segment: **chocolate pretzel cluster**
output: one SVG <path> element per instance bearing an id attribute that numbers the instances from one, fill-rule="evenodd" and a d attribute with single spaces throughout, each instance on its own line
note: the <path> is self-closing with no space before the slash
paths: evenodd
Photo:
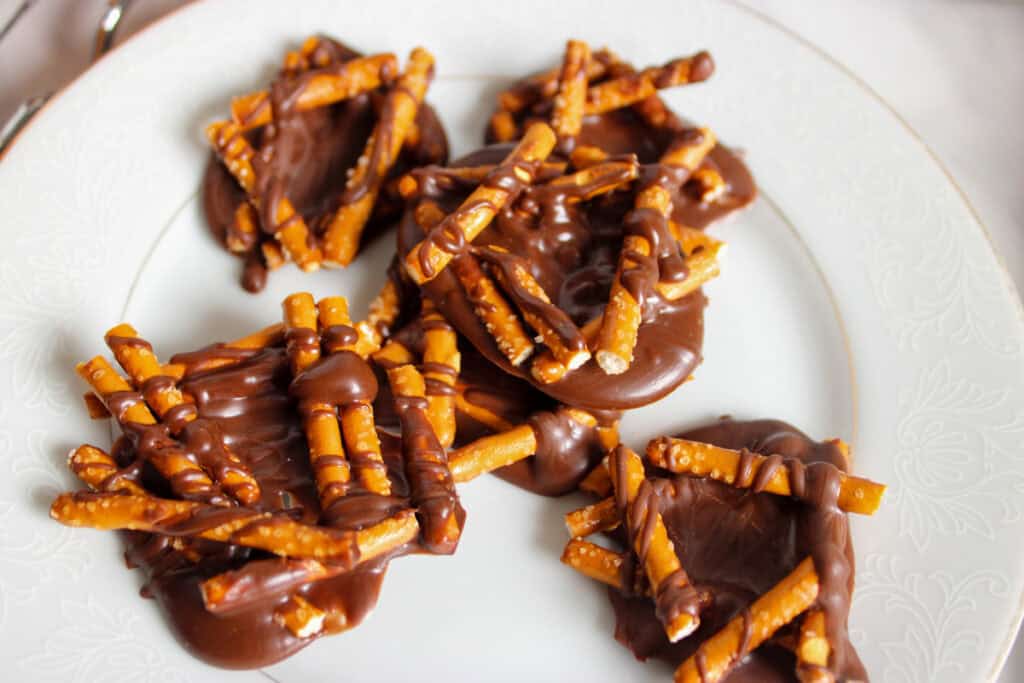
<path id="1" fill-rule="evenodd" d="M 148 572 L 147 592 L 157 598 L 191 651 L 217 665 L 248 668 L 278 661 L 323 635 L 355 628 L 374 605 L 389 561 L 411 552 L 454 554 L 467 518 L 456 487 L 488 471 L 544 496 L 584 490 L 599 500 L 566 516 L 570 537 L 562 562 L 607 585 L 618 619 L 616 635 L 641 658 L 662 657 L 677 665 L 676 681 L 760 680 L 853 681 L 867 678 L 845 632 L 854 572 L 846 513 L 872 514 L 885 487 L 848 474 L 848 449 L 840 440 L 817 444 L 782 422 L 724 422 L 675 438 L 654 439 L 642 457 L 618 441 L 621 411 L 650 403 L 678 388 L 702 359 L 704 284 L 719 274 L 725 243 L 703 231 L 711 222 L 748 204 L 756 194 L 748 171 L 708 128 L 689 125 L 667 108 L 657 91 L 707 80 L 715 66 L 706 52 L 638 71 L 609 51 L 569 40 L 561 67 L 518 82 L 500 95 L 486 135 L 490 145 L 449 165 L 443 131 L 424 101 L 434 58 L 417 47 L 401 72 L 393 54 L 365 56 L 319 36 L 289 55 L 271 88 L 234 99 L 230 118 L 207 128 L 215 155 L 203 183 L 207 217 L 230 251 L 246 256 L 246 287 L 259 290 L 265 271 L 289 259 L 305 270 L 350 263 L 368 226 L 397 225 L 397 250 L 383 287 L 363 320 L 353 321 L 345 297 L 296 293 L 284 299 L 282 321 L 245 338 L 176 355 L 165 365 L 128 324 L 112 328 L 105 339 L 127 380 L 101 355 L 79 366 L 91 415 L 116 419 L 123 433 L 109 453 L 89 444 L 72 451 L 68 465 L 91 490 L 60 495 L 51 516 L 66 525 L 125 530 L 129 562 Z M 603 533 L 605 546 L 584 538 Z"/>

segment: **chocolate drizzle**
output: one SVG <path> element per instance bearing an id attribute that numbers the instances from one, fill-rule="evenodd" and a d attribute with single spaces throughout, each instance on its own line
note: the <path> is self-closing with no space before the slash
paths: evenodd
<path id="1" fill-rule="evenodd" d="M 807 554 L 813 557 L 821 585 L 815 607 L 825 611 L 827 632 L 833 651 L 828 667 L 839 681 L 867 681 L 866 672 L 848 638 L 846 624 L 853 584 L 853 552 L 846 515 L 838 507 L 839 473 L 846 468 L 846 458 L 833 442 L 816 443 L 788 424 L 772 420 L 738 422 L 727 419 L 681 434 L 682 438 L 778 457 L 771 459 L 772 468 L 784 467 L 793 479 L 793 498 L 755 493 L 771 476 L 766 462 L 756 477 L 752 476 L 749 455 L 741 461 L 738 481 L 752 483 L 749 489 L 733 487 L 712 480 L 657 472 L 650 482 L 669 534 L 695 589 L 709 597 L 701 609 L 701 626 L 694 634 L 676 644 L 669 644 L 650 599 L 609 592 L 617 616 L 616 637 L 640 658 L 657 657 L 677 664 L 695 653 L 699 671 L 704 657 L 698 646 L 737 615 L 744 617 L 740 664 L 726 680 L 730 683 L 795 681 L 795 658 L 781 646 L 793 629 L 785 629 L 754 652 L 748 653 L 752 624 L 747 607 L 791 571 Z M 637 581 L 623 572 L 629 586 Z"/>

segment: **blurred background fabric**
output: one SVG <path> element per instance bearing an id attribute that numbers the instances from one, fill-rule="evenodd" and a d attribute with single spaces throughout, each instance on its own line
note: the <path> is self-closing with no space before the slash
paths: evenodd
<path id="1" fill-rule="evenodd" d="M 873 90 L 912 130 L 946 168 L 978 214 L 1019 293 L 1024 287 L 1024 42 L 1024 0 L 744 0 L 745 8 L 812 44 Z M 97 23 L 107 7 L 105 0 L 36 0 L 0 43 L 0 122 L 6 121 L 22 100 L 61 88 L 89 65 Z M 152 22 L 187 3 L 180 0 L 135 0 L 118 30 L 119 43 Z M 1024 682 L 1024 643 L 1019 638 L 999 681 L 1005 683 Z M 22 0 L 0 0 L 0 27 L 22 7 Z"/>

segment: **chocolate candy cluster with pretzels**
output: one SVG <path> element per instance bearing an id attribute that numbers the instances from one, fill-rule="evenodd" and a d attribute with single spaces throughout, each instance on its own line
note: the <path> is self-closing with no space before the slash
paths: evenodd
<path id="1" fill-rule="evenodd" d="M 816 443 L 785 423 L 724 421 L 679 436 L 654 439 L 642 457 L 618 440 L 622 411 L 651 403 L 678 388 L 702 360 L 704 284 L 719 274 L 725 244 L 703 229 L 754 199 L 754 184 L 742 162 L 707 128 L 687 124 L 664 104 L 658 90 L 706 81 L 715 67 L 705 51 L 639 71 L 609 51 L 570 40 L 560 67 L 522 80 L 500 94 L 484 147 L 447 166 L 444 131 L 423 99 L 434 69 L 431 54 L 417 47 L 401 70 L 393 54 L 362 56 L 334 41 L 315 36 L 289 55 L 271 88 L 234 99 L 230 118 L 206 129 L 215 153 L 203 185 L 207 218 L 228 249 L 246 257 L 246 288 L 260 289 L 267 270 L 289 259 L 305 270 L 351 262 L 364 236 L 397 221 L 397 249 L 381 290 L 362 320 L 353 320 L 345 297 L 295 293 L 283 300 L 281 321 L 246 337 L 160 360 L 127 323 L 111 328 L 105 339 L 125 378 L 101 355 L 79 366 L 91 416 L 116 420 L 123 434 L 109 451 L 86 444 L 70 453 L 69 467 L 90 490 L 61 494 L 50 514 L 64 524 L 123 531 L 129 563 L 147 572 L 145 592 L 158 600 L 187 648 L 212 664 L 239 669 L 272 664 L 322 636 L 355 628 L 374 606 L 389 562 L 409 553 L 454 554 L 467 519 L 456 487 L 489 471 L 539 495 L 589 492 L 596 501 L 565 516 L 571 537 L 561 560 L 610 588 L 618 638 L 638 656 L 671 660 L 679 682 L 799 680 L 803 683 L 867 680 L 846 628 L 854 573 L 847 513 L 873 514 L 885 487 L 849 474 L 850 451 L 840 440 Z"/>
<path id="2" fill-rule="evenodd" d="M 499 96 L 499 112 L 492 118 L 489 137 L 502 141 L 445 166 L 414 169 L 397 186 L 411 204 L 399 228 L 399 249 L 408 272 L 444 315 L 486 358 L 564 403 L 595 410 L 636 408 L 661 398 L 689 377 L 702 357 L 704 299 L 700 286 L 717 275 L 725 244 L 702 231 L 713 220 L 750 203 L 755 193 L 749 174 L 735 156 L 719 144 L 710 128 L 689 126 L 667 109 L 657 89 L 703 81 L 714 69 L 706 52 L 638 72 L 606 50 L 592 52 L 585 43 L 569 40 L 562 68 L 524 80 Z"/>
<path id="3" fill-rule="evenodd" d="M 448 144 L 441 123 L 423 99 L 434 71 L 434 57 L 421 47 L 412 50 L 402 70 L 395 55 L 387 53 L 365 57 L 332 39 L 316 36 L 307 39 L 298 51 L 287 53 L 280 73 L 268 89 L 237 97 L 232 102 L 230 119 L 211 123 L 205 131 L 214 152 L 203 183 L 203 206 L 210 227 L 228 250 L 246 260 L 242 283 L 248 291 L 259 291 L 265 284 L 267 272 L 291 260 L 306 272 L 327 266 L 346 266 L 355 256 L 368 227 L 372 234 L 389 225 L 401 211 L 401 203 L 387 183 L 404 170 L 424 164 L 445 162 Z"/>

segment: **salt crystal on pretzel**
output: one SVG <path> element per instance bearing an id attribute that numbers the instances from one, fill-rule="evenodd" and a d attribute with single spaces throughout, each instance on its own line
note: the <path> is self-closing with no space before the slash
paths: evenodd
<path id="1" fill-rule="evenodd" d="M 422 531 L 421 540 L 425 549 L 436 554 L 450 554 L 454 552 L 460 538 L 465 518 L 465 512 L 458 499 L 446 454 L 434 433 L 427 415 L 424 377 L 411 365 L 401 365 L 387 371 L 402 426 L 402 450 L 413 503 L 417 506 Z"/>
<path id="2" fill-rule="evenodd" d="M 386 96 L 381 115 L 370 136 L 363 154 L 358 161 L 348 181 L 339 207 L 324 233 L 323 248 L 326 261 L 344 266 L 351 262 L 358 248 L 360 237 L 373 209 L 382 184 L 402 149 L 406 135 L 416 116 L 432 76 L 434 59 L 430 53 L 422 48 L 415 48 L 410 54 L 406 69 Z"/>
<path id="3" fill-rule="evenodd" d="M 339 64 L 310 71 L 303 75 L 301 88 L 294 95 L 294 110 L 302 112 L 336 103 L 374 90 L 391 79 L 398 66 L 395 54 L 384 53 L 365 57 L 358 57 Z M 271 123 L 273 115 L 269 92 L 258 91 L 234 98 L 231 104 L 232 119 L 244 132 Z"/>
<path id="4" fill-rule="evenodd" d="M 428 232 L 425 238 L 405 256 L 405 265 L 410 275 L 417 284 L 430 280 L 446 267 L 455 255 L 464 251 L 466 244 L 473 241 L 487 226 L 506 203 L 518 195 L 525 186 L 533 182 L 536 164 L 545 160 L 553 149 L 556 141 L 555 133 L 543 122 L 531 126 L 513 151 L 456 210 Z"/>
<path id="5" fill-rule="evenodd" d="M 514 302 L 528 325 L 536 331 L 543 342 L 550 349 L 556 360 L 571 370 L 577 369 L 589 360 L 591 355 L 582 332 L 563 310 L 552 304 L 547 294 L 529 271 L 528 261 L 493 244 L 473 252 L 490 266 L 503 290 Z"/>
<path id="6" fill-rule="evenodd" d="M 621 444 L 609 453 L 609 467 L 615 492 L 615 499 L 621 518 L 626 522 L 631 542 L 639 560 L 643 566 L 653 591 L 657 614 L 664 627 L 670 642 L 677 642 L 691 633 L 699 626 L 700 595 L 692 586 L 681 565 L 658 508 L 657 494 L 645 479 L 644 467 L 640 456 Z"/>
<path id="7" fill-rule="evenodd" d="M 133 424 L 144 426 L 156 425 L 156 420 L 143 399 L 110 365 L 101 355 L 76 366 L 77 373 L 89 384 L 105 403 L 109 411 L 123 427 Z M 175 492 L 185 498 L 222 502 L 219 489 L 200 467 L 179 444 L 162 434 L 157 436 L 161 447 L 149 449 L 147 456 L 155 468 L 171 485 Z"/>
<path id="8" fill-rule="evenodd" d="M 126 529 L 175 536 L 195 537 L 263 550 L 284 557 L 319 560 L 349 569 L 411 541 L 420 530 L 413 511 L 404 510 L 374 525 L 355 531 L 308 525 L 294 520 L 288 514 L 262 512 L 242 507 L 221 507 L 198 502 L 164 499 L 148 495 L 128 495 L 121 493 L 62 493 L 52 504 L 50 512 L 52 518 L 65 525 L 105 530 Z"/>
<path id="9" fill-rule="evenodd" d="M 430 300 L 424 299 L 422 303 L 423 311 L 421 316 L 424 342 L 422 369 L 426 387 L 426 396 L 428 403 L 428 416 L 441 446 L 448 449 L 454 441 L 456 429 L 455 406 L 455 383 L 461 368 L 461 357 L 457 348 L 457 336 L 453 328 L 440 314 Z"/>
<path id="10" fill-rule="evenodd" d="M 561 143 L 570 147 L 581 130 L 584 106 L 587 94 L 587 66 L 590 60 L 590 48 L 584 41 L 568 40 L 566 47 L 563 62 L 558 82 L 558 90 L 554 99 L 554 106 L 551 117 L 551 126 Z"/>
<path id="11" fill-rule="evenodd" d="M 590 578 L 620 590 L 624 587 L 622 573 L 625 557 L 606 548 L 578 538 L 569 540 L 563 551 L 561 562 Z"/>
<path id="12" fill-rule="evenodd" d="M 819 582 L 812 558 L 806 558 L 792 572 L 733 619 L 720 631 L 701 644 L 697 651 L 676 670 L 674 678 L 676 683 L 717 683 L 725 679 L 735 666 L 750 652 L 758 647 L 784 625 L 789 623 L 814 604 L 819 592 Z"/>
<path id="13" fill-rule="evenodd" d="M 674 472 L 704 476 L 740 488 L 749 488 L 756 492 L 766 492 L 784 496 L 799 496 L 799 491 L 794 492 L 791 478 L 792 474 L 786 460 L 781 455 L 765 456 L 745 450 L 734 450 L 688 440 L 665 437 L 653 439 L 648 445 L 646 454 L 649 461 L 656 466 Z M 886 489 L 885 485 L 840 472 L 838 505 L 843 511 L 870 515 L 877 511 Z"/>
<path id="14" fill-rule="evenodd" d="M 617 273 L 612 285 L 601 328 L 597 338 L 594 355 L 599 366 L 608 374 L 621 374 L 627 370 L 633 359 L 633 354 L 642 320 L 642 303 L 637 297 L 647 293 L 630 290 L 640 288 L 644 283 L 639 275 L 646 272 L 651 255 L 652 245 L 645 236 L 629 233 L 624 240 Z M 636 199 L 636 210 L 653 212 L 665 221 L 671 213 L 671 198 L 667 190 L 659 185 L 655 184 L 641 190 Z"/>
<path id="15" fill-rule="evenodd" d="M 708 52 L 702 51 L 692 56 L 673 60 L 660 67 L 650 67 L 640 72 L 613 79 L 591 87 L 587 92 L 585 114 L 599 114 L 622 108 L 646 99 L 661 89 L 703 81 L 710 77 L 714 70 L 714 62 Z"/>

